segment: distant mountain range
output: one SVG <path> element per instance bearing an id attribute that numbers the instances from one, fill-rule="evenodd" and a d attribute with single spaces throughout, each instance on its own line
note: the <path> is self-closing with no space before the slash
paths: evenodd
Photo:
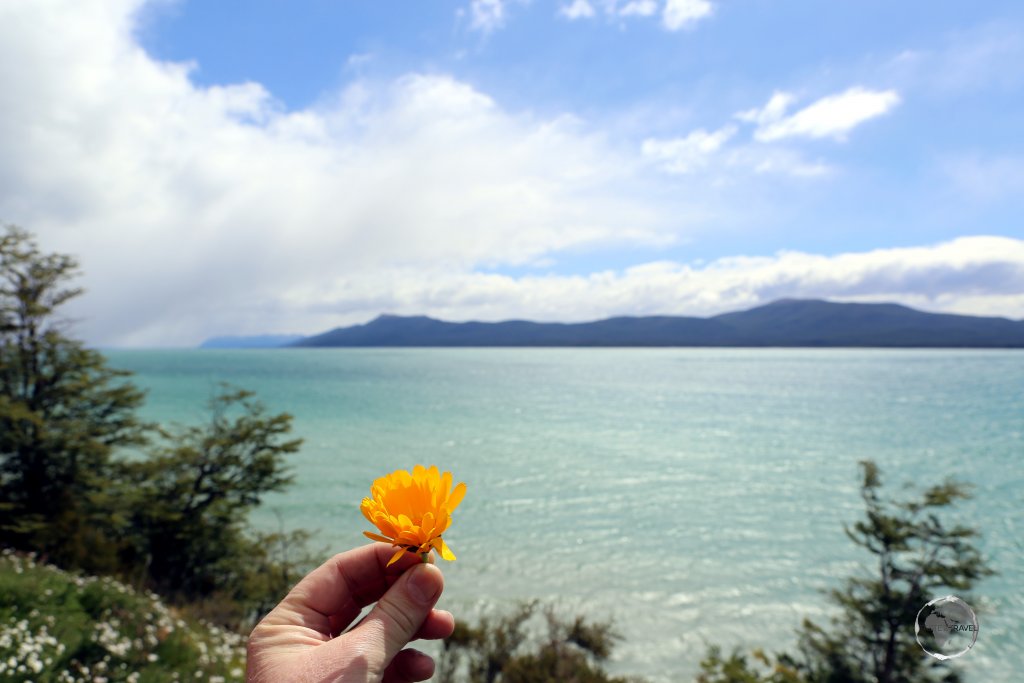
<path id="1" fill-rule="evenodd" d="M 244 336 L 221 336 L 208 339 L 201 344 L 199 348 L 218 349 L 261 348 L 273 348 L 287 346 L 305 338 L 301 335 L 271 335 Z"/>
<path id="2" fill-rule="evenodd" d="M 1024 348 L 1024 322 L 1003 318 L 927 313 L 897 304 L 838 303 L 819 300 L 785 299 L 751 309 L 704 318 L 667 316 L 619 317 L 587 323 L 543 323 L 524 321 L 451 323 L 422 316 L 403 317 L 385 314 L 366 324 L 337 328 L 317 335 L 270 344 L 241 343 L 246 340 L 266 340 L 274 337 L 223 337 L 203 343 L 203 347 L 229 348 L 224 340 L 237 340 L 233 348 L 264 346 L 313 347 L 583 347 L 909 347 L 954 348 Z"/>

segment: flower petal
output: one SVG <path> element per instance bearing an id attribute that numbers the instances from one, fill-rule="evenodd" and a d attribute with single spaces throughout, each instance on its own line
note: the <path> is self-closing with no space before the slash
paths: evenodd
<path id="1" fill-rule="evenodd" d="M 365 536 L 374 541 L 389 543 L 398 549 L 389 564 L 395 563 L 404 551 L 422 554 L 433 550 L 446 559 L 454 559 L 454 553 L 439 539 L 451 524 L 451 512 L 461 503 L 466 491 L 466 483 L 460 483 L 453 490 L 451 472 L 441 472 L 436 465 L 415 465 L 406 470 L 396 470 L 374 481 L 370 497 L 361 500 L 360 511 L 377 529 L 373 532 L 364 532 Z"/>
<path id="2" fill-rule="evenodd" d="M 365 518 L 372 523 L 374 523 L 373 514 L 374 501 L 368 498 L 364 498 L 360 506 L 360 509 Z"/>
<path id="3" fill-rule="evenodd" d="M 447 508 L 441 507 L 438 511 L 437 517 L 435 521 L 435 527 L 434 532 L 438 535 L 442 534 L 447 530 L 450 525 L 451 521 Z"/>
<path id="4" fill-rule="evenodd" d="M 450 561 L 456 561 L 456 556 L 442 539 L 438 538 L 437 540 L 440 541 L 440 552 L 443 559 Z"/>
<path id="5" fill-rule="evenodd" d="M 406 548 L 399 548 L 392 556 L 387 564 L 388 567 L 394 563 L 406 552 Z"/>
<path id="6" fill-rule="evenodd" d="M 413 545 L 418 546 L 421 542 L 419 535 L 408 532 L 403 532 L 393 541 L 396 543 L 404 546 Z"/>
<path id="7" fill-rule="evenodd" d="M 429 537 L 433 535 L 435 524 L 435 515 L 431 512 L 426 512 L 423 516 L 421 527 L 424 534 Z"/>
<path id="8" fill-rule="evenodd" d="M 459 483 L 454 489 L 449 497 L 446 504 L 449 512 L 451 512 L 455 510 L 461 502 L 466 492 L 466 483 Z"/>
<path id="9" fill-rule="evenodd" d="M 373 522 L 378 529 L 383 534 L 392 538 L 398 535 L 398 531 L 388 518 L 384 513 L 376 513 L 371 521 Z"/>

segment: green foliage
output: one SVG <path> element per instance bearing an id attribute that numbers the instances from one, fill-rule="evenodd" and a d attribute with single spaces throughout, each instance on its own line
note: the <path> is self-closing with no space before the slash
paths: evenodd
<path id="1" fill-rule="evenodd" d="M 112 570 L 115 564 L 118 520 L 110 515 L 109 481 L 114 448 L 143 442 L 145 426 L 137 420 L 134 412 L 144 398 L 141 392 L 123 379 L 128 374 L 107 367 L 102 356 L 63 334 L 54 311 L 82 291 L 65 285 L 77 270 L 74 260 L 67 256 L 42 254 L 28 233 L 10 226 L 0 237 L 0 512 L 0 544 L 41 551 L 62 564 Z"/>
<path id="2" fill-rule="evenodd" d="M 285 468 L 283 457 L 298 450 L 301 440 L 286 438 L 292 426 L 290 414 L 267 415 L 265 408 L 246 391 L 226 389 L 211 401 L 211 419 L 207 425 L 181 428 L 165 435 L 165 443 L 146 460 L 124 463 L 125 477 L 134 495 L 131 520 L 132 535 L 137 540 L 136 561 L 143 560 L 156 587 L 165 594 L 202 598 L 222 590 L 237 590 L 248 571 L 248 554 L 257 545 L 243 533 L 248 514 L 267 493 L 283 489 L 292 481 Z"/>
<path id="3" fill-rule="evenodd" d="M 804 683 L 805 679 L 797 671 L 793 662 L 787 655 L 781 655 L 774 661 L 761 650 L 754 650 L 750 660 L 741 652 L 734 650 L 726 657 L 722 655 L 722 648 L 712 645 L 700 663 L 701 672 L 697 676 L 697 683 Z"/>
<path id="4" fill-rule="evenodd" d="M 325 549 L 311 549 L 310 544 L 312 533 L 306 530 L 280 531 L 271 533 L 247 533 L 246 540 L 248 546 L 244 554 L 234 559 L 240 566 L 239 579 L 226 605 L 213 602 L 205 603 L 202 613 L 212 622 L 222 624 L 237 624 L 241 627 L 253 625 L 274 607 L 302 577 L 321 564 L 328 553 Z M 216 606 L 220 612 L 211 611 Z"/>
<path id="5" fill-rule="evenodd" d="M 841 589 L 830 591 L 830 599 L 841 609 L 830 630 L 805 620 L 799 643 L 806 678 L 816 682 L 928 683 L 934 681 L 953 683 L 961 679 L 948 663 L 926 655 L 915 641 L 914 624 L 918 611 L 940 591 L 955 591 L 963 598 L 977 581 L 993 573 L 974 544 L 977 530 L 960 524 L 947 525 L 940 516 L 941 510 L 971 496 L 965 484 L 949 481 L 926 489 L 919 499 L 904 501 L 880 496 L 882 481 L 876 464 L 864 460 L 861 495 L 865 505 L 865 519 L 845 530 L 851 540 L 875 556 L 875 568 L 871 575 L 848 578 Z"/>
<path id="6" fill-rule="evenodd" d="M 558 616 L 550 608 L 543 611 L 546 627 L 546 638 L 530 639 L 529 624 L 539 615 L 537 602 L 522 604 L 512 612 L 493 620 L 484 618 L 475 627 L 457 623 L 455 632 L 444 643 L 444 649 L 438 661 L 437 680 L 443 683 L 591 683 L 628 683 L 628 679 L 609 676 L 602 668 L 603 662 L 610 656 L 614 642 L 619 637 L 612 631 L 610 623 L 588 621 L 581 617 L 568 621 Z"/>
<path id="7" fill-rule="evenodd" d="M 954 591 L 969 601 L 967 593 L 977 581 L 993 573 L 974 544 L 978 531 L 959 524 L 948 525 L 942 518 L 942 510 L 970 496 L 967 485 L 950 481 L 928 488 L 915 500 L 901 500 L 881 496 L 882 479 L 878 468 L 872 461 L 861 462 L 863 479 L 861 493 L 865 506 L 865 518 L 845 530 L 848 537 L 875 557 L 870 573 L 846 579 L 842 587 L 829 592 L 830 600 L 840 609 L 827 628 L 806 619 L 799 633 L 797 654 L 780 656 L 775 664 L 762 655 L 755 656 L 762 666 L 760 671 L 737 652 L 724 659 L 719 648 L 711 648 L 703 663 L 699 683 L 783 683 L 791 680 L 815 683 L 957 683 L 961 678 L 948 662 L 927 656 L 916 642 L 914 628 L 916 616 L 921 607 L 942 592 Z"/>
<path id="8" fill-rule="evenodd" d="M 152 594 L 140 593 L 113 579 L 77 575 L 35 561 L 32 556 L 5 551 L 0 556 L 0 679 L 7 681 L 91 681 L 98 680 L 159 683 L 172 681 L 207 680 L 241 681 L 244 676 L 244 638 L 177 613 Z"/>
<path id="9" fill-rule="evenodd" d="M 306 533 L 253 534 L 245 528 L 250 511 L 270 492 L 281 490 L 292 481 L 284 466 L 286 456 L 298 450 L 301 440 L 288 438 L 292 417 L 286 414 L 269 414 L 250 392 L 227 387 L 210 402 L 211 418 L 206 425 L 166 431 L 140 422 L 135 415 L 144 395 L 126 379 L 129 373 L 109 368 L 103 356 L 64 334 L 57 309 L 82 292 L 66 284 L 78 273 L 75 261 L 68 256 L 42 253 L 29 233 L 9 226 L 0 237 L 0 545 L 36 552 L 63 567 L 119 575 L 178 601 L 198 601 L 221 623 L 239 624 L 271 606 L 315 562 L 305 547 Z M 149 450 L 128 455 L 127 449 L 146 446 Z"/>

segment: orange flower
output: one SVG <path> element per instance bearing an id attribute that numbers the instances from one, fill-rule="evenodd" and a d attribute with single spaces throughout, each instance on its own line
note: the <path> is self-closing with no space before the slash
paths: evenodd
<path id="1" fill-rule="evenodd" d="M 451 523 L 450 516 L 465 495 L 466 485 L 460 482 L 453 490 L 451 472 L 440 473 L 435 465 L 428 469 L 416 464 L 411 475 L 407 470 L 398 470 L 375 480 L 371 488 L 371 497 L 363 499 L 360 508 L 363 514 L 383 535 L 367 532 L 363 534 L 373 540 L 389 543 L 399 548 L 388 562 L 388 566 L 397 561 L 406 550 L 421 555 L 424 560 L 432 548 L 448 561 L 457 559 L 441 537 Z"/>

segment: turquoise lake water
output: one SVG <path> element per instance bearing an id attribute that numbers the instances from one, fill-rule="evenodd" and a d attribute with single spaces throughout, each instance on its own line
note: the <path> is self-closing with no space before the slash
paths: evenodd
<path id="1" fill-rule="evenodd" d="M 975 483 L 975 498 L 957 507 L 956 520 L 982 529 L 981 547 L 998 573 L 973 592 L 981 628 L 977 644 L 959 663 L 968 681 L 1015 681 L 1024 667 L 1024 353 L 1015 351 L 730 349 L 327 349 L 247 351 L 107 351 L 112 365 L 137 372 L 135 382 L 149 390 L 144 415 L 160 422 L 198 423 L 204 419 L 203 405 L 222 381 L 253 390 L 272 410 L 292 412 L 304 448 L 292 458 L 297 483 L 255 515 L 255 523 L 276 528 L 278 513 L 288 527 L 318 528 L 317 543 L 337 551 L 365 542 L 358 505 L 375 476 L 418 463 L 440 465 L 469 487 L 446 539 L 460 559 L 443 567 L 448 584 L 441 604 L 465 619 L 507 607 L 522 598 L 541 598 L 595 618 L 612 618 L 623 636 L 609 668 L 662 681 L 691 681 L 707 643 L 776 649 L 792 646 L 794 630 L 805 615 L 823 621 L 831 613 L 821 593 L 868 564 L 870 557 L 847 540 L 841 528 L 860 516 L 858 460 L 874 458 L 893 491 L 908 481 L 925 486 L 951 476 Z"/>

